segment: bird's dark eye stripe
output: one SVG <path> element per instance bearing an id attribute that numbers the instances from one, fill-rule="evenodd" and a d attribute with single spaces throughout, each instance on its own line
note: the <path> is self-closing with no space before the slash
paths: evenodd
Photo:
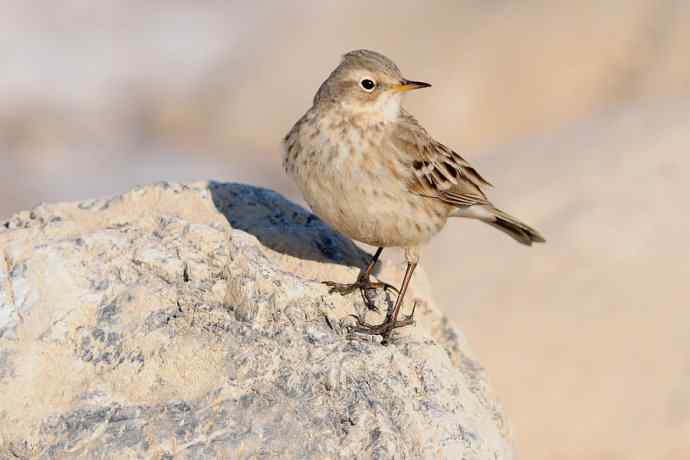
<path id="1" fill-rule="evenodd" d="M 363 89 L 364 88 L 366 90 L 372 90 L 375 86 L 376 85 L 375 82 L 370 79 L 363 79 L 360 83 Z"/>

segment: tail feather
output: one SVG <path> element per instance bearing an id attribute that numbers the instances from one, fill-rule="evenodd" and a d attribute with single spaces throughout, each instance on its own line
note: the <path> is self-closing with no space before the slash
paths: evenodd
<path id="1" fill-rule="evenodd" d="M 486 221 L 492 226 L 504 232 L 520 243 L 530 246 L 535 242 L 543 243 L 545 240 L 543 236 L 535 229 L 519 221 L 515 218 L 498 209 L 494 208 L 495 217 L 493 221 Z"/>
<path id="2" fill-rule="evenodd" d="M 487 223 L 492 226 L 504 232 L 520 243 L 530 246 L 536 242 L 542 243 L 546 240 L 537 230 L 521 222 L 505 212 L 490 205 L 479 206 L 475 205 L 465 209 L 455 214 L 456 216 L 475 218 Z"/>

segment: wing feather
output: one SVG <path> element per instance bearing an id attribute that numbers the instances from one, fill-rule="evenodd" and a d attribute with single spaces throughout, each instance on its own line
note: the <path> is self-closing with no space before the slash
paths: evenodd
<path id="1" fill-rule="evenodd" d="M 416 120 L 408 112 L 403 112 L 399 122 L 391 133 L 393 145 L 408 161 L 413 172 L 409 188 L 412 192 L 426 196 L 439 199 L 452 206 L 463 207 L 489 203 L 481 187 L 492 185 L 481 176 L 478 171 L 456 152 L 432 138 Z"/>

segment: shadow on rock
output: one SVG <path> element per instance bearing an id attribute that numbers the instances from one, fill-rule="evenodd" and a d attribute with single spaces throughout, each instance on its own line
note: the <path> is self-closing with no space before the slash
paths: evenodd
<path id="1" fill-rule="evenodd" d="M 364 269 L 371 256 L 357 246 L 350 240 L 335 231 L 313 214 L 271 190 L 238 183 L 222 183 L 213 181 L 208 183 L 215 208 L 223 214 L 232 227 L 254 235 L 263 245 L 278 252 L 299 258 L 321 262 L 333 263 Z"/>

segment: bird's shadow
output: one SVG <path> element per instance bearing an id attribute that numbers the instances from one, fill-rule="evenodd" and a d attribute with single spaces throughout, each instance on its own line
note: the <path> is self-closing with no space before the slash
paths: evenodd
<path id="1" fill-rule="evenodd" d="M 371 256 L 357 246 L 350 240 L 333 230 L 316 216 L 272 190 L 239 183 L 224 183 L 211 181 L 208 186 L 215 207 L 227 220 L 232 227 L 254 235 L 263 245 L 275 251 L 302 259 L 331 263 L 364 269 Z"/>

